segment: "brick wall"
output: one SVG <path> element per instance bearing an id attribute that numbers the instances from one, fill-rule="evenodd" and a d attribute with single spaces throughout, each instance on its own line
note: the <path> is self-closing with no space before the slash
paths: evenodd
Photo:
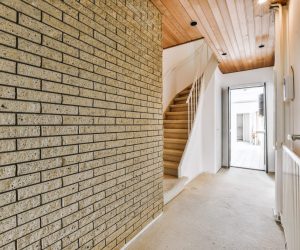
<path id="1" fill-rule="evenodd" d="M 120 248 L 161 212 L 163 204 L 162 197 L 162 136 L 161 17 L 156 8 L 146 0 L 0 0 L 0 249 L 35 249 Z"/>

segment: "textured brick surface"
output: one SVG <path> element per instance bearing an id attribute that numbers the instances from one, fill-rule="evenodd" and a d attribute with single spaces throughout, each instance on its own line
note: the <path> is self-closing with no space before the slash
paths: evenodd
<path id="1" fill-rule="evenodd" d="M 119 249 L 160 213 L 163 207 L 162 190 L 162 82 L 161 18 L 160 14 L 150 1 L 146 0 L 0 0 L 0 214 L 0 249 Z"/>

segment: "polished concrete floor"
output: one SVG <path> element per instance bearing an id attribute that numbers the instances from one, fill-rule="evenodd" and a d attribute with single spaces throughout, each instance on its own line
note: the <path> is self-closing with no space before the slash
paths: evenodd
<path id="1" fill-rule="evenodd" d="M 203 174 L 188 184 L 184 191 L 173 200 L 169 204 L 165 206 L 163 215 L 126 249 L 131 250 L 217 250 L 221 249 L 236 250 L 261 250 L 265 249 L 274 250 L 284 250 L 284 238 L 280 227 L 274 222 L 272 214 L 272 209 L 274 205 L 274 182 L 273 177 L 268 175 L 264 172 L 251 170 L 231 168 L 230 170 L 221 169 L 218 174 Z"/>

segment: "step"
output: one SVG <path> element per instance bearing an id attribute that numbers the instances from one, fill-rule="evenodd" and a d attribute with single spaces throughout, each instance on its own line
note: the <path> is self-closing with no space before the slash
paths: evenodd
<path id="1" fill-rule="evenodd" d="M 187 141 L 188 140 L 182 139 L 167 138 L 164 138 L 164 143 L 169 143 L 180 144 L 185 145 Z"/>
<path id="2" fill-rule="evenodd" d="M 164 129 L 187 129 L 188 127 L 188 123 L 187 121 L 184 123 L 164 123 Z M 176 121 L 175 119 L 174 121 Z"/>
<path id="3" fill-rule="evenodd" d="M 182 139 L 186 139 L 188 138 L 188 134 L 186 133 L 176 133 L 164 132 L 164 138 Z M 170 130 L 172 129 L 168 129 L 166 130 Z"/>
<path id="4" fill-rule="evenodd" d="M 188 127 L 188 120 L 178 120 L 175 119 L 171 120 L 164 120 L 163 125 L 164 123 L 164 128 L 167 129 L 187 129 Z"/>
<path id="5" fill-rule="evenodd" d="M 167 133 L 182 134 L 187 134 L 188 133 L 188 129 L 164 129 L 164 132 Z"/>
<path id="6" fill-rule="evenodd" d="M 184 96 L 177 97 L 173 100 L 175 101 L 173 102 L 184 101 L 185 104 L 188 97 L 188 95 L 186 95 Z"/>
<path id="7" fill-rule="evenodd" d="M 178 170 L 176 169 L 170 168 L 166 168 L 165 166 L 164 170 L 164 174 L 173 176 L 177 177 L 178 175 Z"/>
<path id="8" fill-rule="evenodd" d="M 166 161 L 164 161 L 163 164 L 165 168 L 167 168 L 176 169 L 177 171 L 178 167 L 178 162 Z"/>
<path id="9" fill-rule="evenodd" d="M 190 91 L 191 88 L 184 90 L 179 93 L 178 96 L 187 95 L 189 95 Z"/>
<path id="10" fill-rule="evenodd" d="M 183 139 L 180 139 L 164 138 L 164 148 L 167 149 L 171 149 L 182 150 L 182 152 L 185 148 L 186 142 L 188 140 Z"/>
<path id="11" fill-rule="evenodd" d="M 163 180 L 164 196 L 164 204 L 166 204 L 168 203 L 184 190 L 184 188 L 188 180 L 188 178 L 187 177 L 173 178 L 167 178 L 165 175 Z"/>
<path id="12" fill-rule="evenodd" d="M 188 118 L 188 111 L 184 111 L 174 112 L 167 111 L 169 112 L 165 112 L 165 115 L 167 120 L 170 119 L 175 120 L 173 119 L 180 120 L 187 120 Z"/>
<path id="13" fill-rule="evenodd" d="M 163 153 L 165 154 L 163 155 L 171 155 L 180 156 L 181 158 L 183 151 L 179 150 L 169 149 L 164 149 Z"/>
<path id="14" fill-rule="evenodd" d="M 183 111 L 188 111 L 188 104 L 186 103 L 182 103 L 184 104 L 178 104 L 170 105 L 170 111 L 173 112 L 180 111 L 178 112 Z"/>

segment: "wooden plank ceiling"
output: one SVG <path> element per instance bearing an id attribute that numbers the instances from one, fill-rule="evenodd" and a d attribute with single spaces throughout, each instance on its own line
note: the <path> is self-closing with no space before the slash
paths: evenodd
<path id="1" fill-rule="evenodd" d="M 259 4 L 257 0 L 152 0 L 163 15 L 163 48 L 167 48 L 198 39 L 204 37 L 206 41 L 214 52 L 220 63 L 220 70 L 224 73 L 228 73 L 270 66 L 274 65 L 274 17 L 269 9 L 270 4 L 276 0 L 266 0 L 264 4 Z M 191 21 L 197 21 L 197 25 L 193 27 L 190 25 Z M 259 49 L 260 44 L 265 46 Z M 280 0 L 285 5 L 286 1 Z M 221 54 L 226 53 L 226 55 Z"/>

